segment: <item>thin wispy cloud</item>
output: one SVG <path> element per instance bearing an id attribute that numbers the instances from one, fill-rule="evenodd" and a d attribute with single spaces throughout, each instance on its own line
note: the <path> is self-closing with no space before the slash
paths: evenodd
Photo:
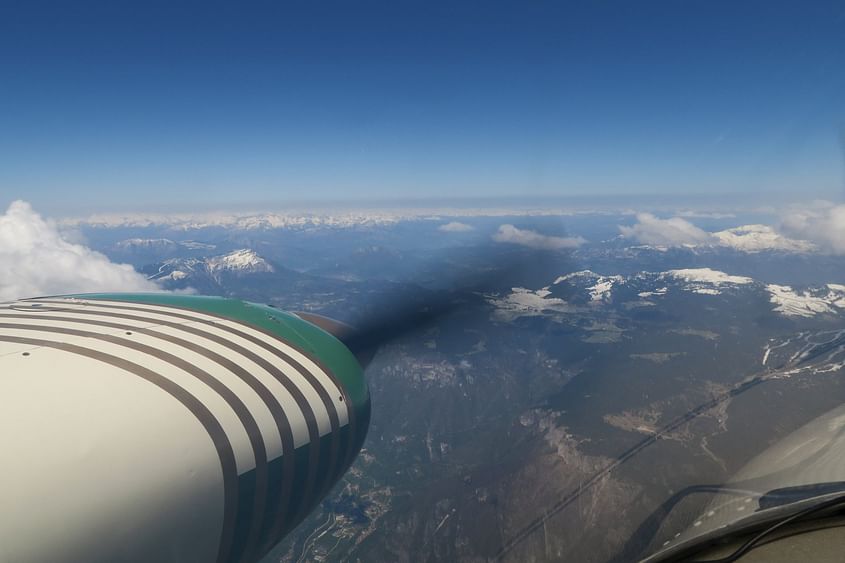
<path id="1" fill-rule="evenodd" d="M 563 237 L 543 235 L 533 230 L 520 229 L 510 224 L 502 224 L 492 238 L 495 242 L 515 244 L 535 249 L 546 250 L 556 250 L 576 248 L 587 241 L 581 237 Z"/>
<path id="2" fill-rule="evenodd" d="M 475 230 L 471 225 L 460 222 L 454 221 L 439 226 L 438 230 L 442 232 L 467 232 Z"/>
<path id="3" fill-rule="evenodd" d="M 675 215 L 679 217 L 688 218 L 724 219 L 733 218 L 737 216 L 733 213 L 713 212 L 692 210 L 680 210 Z"/>
<path id="4" fill-rule="evenodd" d="M 134 270 L 130 265 L 113 263 L 105 255 L 66 239 L 53 223 L 45 220 L 25 201 L 14 201 L 0 219 L 0 300 L 5 301 L 35 296 L 72 293 L 116 291 L 160 291 L 159 287 Z"/>

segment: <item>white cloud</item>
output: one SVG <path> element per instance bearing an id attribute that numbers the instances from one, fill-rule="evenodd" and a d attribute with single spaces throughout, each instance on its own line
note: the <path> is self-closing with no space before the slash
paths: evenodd
<path id="1" fill-rule="evenodd" d="M 809 241 L 787 238 L 770 226 L 756 224 L 758 225 L 746 225 L 714 233 L 712 234 L 718 241 L 718 245 L 730 247 L 745 252 L 751 253 L 769 250 L 776 250 L 788 252 L 809 252 L 815 250 L 815 245 Z"/>
<path id="2" fill-rule="evenodd" d="M 813 241 L 825 250 L 837 254 L 845 254 L 845 204 L 836 205 L 829 202 L 817 202 L 809 208 L 789 213 L 783 220 L 782 229 L 789 234 Z"/>
<path id="3" fill-rule="evenodd" d="M 707 243 L 711 241 L 711 235 L 688 221 L 679 217 L 667 219 L 660 219 L 649 213 L 639 213 L 637 217 L 637 223 L 631 226 L 618 226 L 623 237 L 633 239 L 643 244 L 670 246 L 676 246 L 686 244 L 696 244 Z"/>
<path id="4" fill-rule="evenodd" d="M 536 249 L 549 250 L 567 249 L 576 248 L 587 241 L 581 237 L 560 237 L 543 235 L 535 231 L 519 229 L 510 224 L 505 224 L 500 226 L 498 230 L 492 237 L 494 241 L 504 243 L 516 244 Z"/>
<path id="5" fill-rule="evenodd" d="M 466 232 L 474 230 L 474 227 L 465 223 L 455 221 L 450 222 L 439 226 L 437 230 L 444 232 Z"/>
<path id="6" fill-rule="evenodd" d="M 42 295 L 89 292 L 120 291 L 161 291 L 158 286 L 144 278 L 129 265 L 111 263 L 107 257 L 84 246 L 70 242 L 60 233 L 55 224 L 46 221 L 24 201 L 14 201 L 4 215 L 0 215 L 0 300 L 11 300 Z"/>
<path id="7" fill-rule="evenodd" d="M 746 225 L 712 233 L 703 230 L 681 217 L 675 217 L 668 219 L 661 219 L 649 213 L 642 213 L 637 215 L 638 222 L 631 226 L 619 226 L 622 236 L 642 243 L 664 247 L 685 245 L 692 246 L 717 246 L 728 247 L 738 251 L 750 253 L 765 251 L 808 252 L 815 250 L 815 244 L 806 240 L 797 240 L 787 237 L 768 225 Z"/>

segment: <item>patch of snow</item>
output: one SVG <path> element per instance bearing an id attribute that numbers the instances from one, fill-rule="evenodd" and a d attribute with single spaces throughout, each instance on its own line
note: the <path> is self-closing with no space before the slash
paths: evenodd
<path id="1" fill-rule="evenodd" d="M 788 316 L 812 317 L 820 313 L 834 313 L 833 304 L 829 295 L 824 297 L 812 295 L 809 291 L 805 291 L 800 294 L 795 291 L 789 286 L 771 284 L 766 286 L 766 290 L 770 293 L 770 300 L 775 306 L 774 310 Z M 840 307 L 837 303 L 835 306 Z"/>
<path id="2" fill-rule="evenodd" d="M 718 295 L 722 293 L 720 290 L 712 288 L 694 288 L 690 290 L 694 293 L 705 295 Z"/>
<path id="3" fill-rule="evenodd" d="M 653 291 L 647 291 L 638 293 L 638 296 L 642 298 L 648 298 L 646 297 L 665 295 L 669 289 L 667 287 L 663 287 L 657 289 Z"/>
<path id="4" fill-rule="evenodd" d="M 827 284 L 828 294 L 824 297 L 834 306 L 840 308 L 845 309 L 845 285 L 835 284 Z"/>
<path id="5" fill-rule="evenodd" d="M 611 291 L 615 284 L 624 283 L 624 278 L 621 276 L 611 276 L 607 277 L 601 276 L 593 286 L 587 288 L 590 295 L 591 301 L 595 302 L 600 301 L 608 301 L 611 296 Z"/>
<path id="6" fill-rule="evenodd" d="M 741 276 L 735 276 L 719 271 L 708 268 L 699 268 L 697 269 L 685 269 L 671 270 L 665 273 L 665 274 L 687 282 L 712 284 L 717 286 L 730 284 L 737 285 L 747 284 L 753 282 L 752 278 Z"/>
<path id="7" fill-rule="evenodd" d="M 592 302 L 608 301 L 611 296 L 611 291 L 615 284 L 625 283 L 625 278 L 619 275 L 603 276 L 590 270 L 583 270 L 560 276 L 553 282 L 553 286 L 566 282 L 572 282 L 593 283 L 586 288 Z"/>
<path id="8" fill-rule="evenodd" d="M 553 285 L 557 285 L 563 282 L 578 279 L 586 279 L 591 280 L 600 278 L 601 276 L 590 270 L 582 270 L 580 271 L 574 272 L 560 276 L 553 282 Z"/>
<path id="9" fill-rule="evenodd" d="M 515 287 L 510 294 L 500 298 L 488 298 L 489 302 L 496 306 L 495 316 L 499 319 L 509 321 L 522 317 L 541 316 L 550 313 L 564 313 L 574 311 L 573 307 L 561 298 L 547 297 L 550 293 L 546 288 L 535 291 L 520 287 Z"/>
<path id="10" fill-rule="evenodd" d="M 591 301 L 600 301 L 604 300 L 610 296 L 610 292 L 615 281 L 611 279 L 605 279 L 588 288 L 590 295 Z"/>
<path id="11" fill-rule="evenodd" d="M 174 270 L 168 274 L 160 277 L 155 278 L 157 281 L 170 280 L 176 281 L 184 279 L 188 277 L 188 274 L 180 270 Z"/>

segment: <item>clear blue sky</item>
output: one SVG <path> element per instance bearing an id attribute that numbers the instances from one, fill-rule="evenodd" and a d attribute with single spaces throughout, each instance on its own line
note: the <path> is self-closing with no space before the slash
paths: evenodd
<path id="1" fill-rule="evenodd" d="M 523 2 L 270 2 L 40 1 L 4 2 L 0 12 L 0 205 L 21 197 L 46 210 L 208 205 L 309 199 L 593 194 L 769 192 L 842 194 L 844 173 L 837 132 L 845 122 L 845 5 L 841 2 L 713 1 Z"/>

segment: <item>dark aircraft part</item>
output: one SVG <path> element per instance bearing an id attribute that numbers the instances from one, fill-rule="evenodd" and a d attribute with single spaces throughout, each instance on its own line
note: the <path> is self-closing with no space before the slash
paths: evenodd
<path id="1" fill-rule="evenodd" d="M 764 510 L 812 498 L 816 498 L 834 493 L 845 492 L 845 482 L 839 480 L 838 482 L 818 483 L 796 486 L 779 488 L 768 492 L 758 499 L 759 507 L 757 510 Z"/>
<path id="2" fill-rule="evenodd" d="M 301 312 L 296 311 L 294 314 L 307 321 L 324 330 L 346 344 L 364 370 L 368 367 L 374 357 L 376 352 L 376 348 L 360 349 L 356 349 L 348 345 L 348 340 L 355 334 L 355 330 L 352 326 L 334 319 L 313 313 Z"/>
<path id="3" fill-rule="evenodd" d="M 380 347 L 390 342 L 433 326 L 451 315 L 482 310 L 485 303 L 484 296 L 510 290 L 515 285 L 519 285 L 525 272 L 535 269 L 540 265 L 556 273 L 573 269 L 570 252 L 529 251 L 523 248 L 514 251 L 495 246 L 473 248 L 473 258 L 486 266 L 477 268 L 465 263 L 466 258 L 452 256 L 453 269 L 444 271 L 443 265 L 437 268 L 436 285 L 441 289 L 423 290 L 417 287 L 391 295 L 379 295 L 375 309 L 351 325 L 313 313 L 295 313 L 302 318 L 322 328 L 342 341 L 366 368 Z M 488 264 L 496 264 L 491 269 Z"/>

